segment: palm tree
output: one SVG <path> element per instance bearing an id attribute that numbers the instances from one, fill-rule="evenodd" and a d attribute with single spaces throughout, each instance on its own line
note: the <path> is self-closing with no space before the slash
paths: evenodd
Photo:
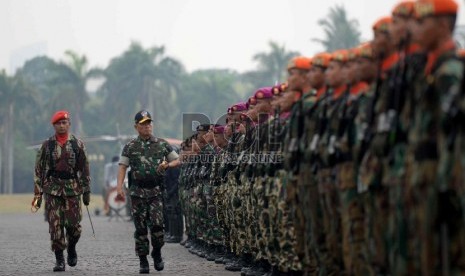
<path id="1" fill-rule="evenodd" d="M 0 171 L 1 176 L 0 181 L 2 188 L 0 192 L 9 194 L 13 192 L 13 168 L 14 160 L 13 151 L 15 147 L 15 130 L 14 126 L 16 118 L 20 116 L 27 110 L 29 106 L 34 104 L 34 99 L 32 89 L 19 75 L 12 77 L 6 75 L 5 70 L 0 73 L 0 98 L 3 98 L 0 102 L 0 137 L 2 138 L 0 150 L 0 156 L 2 157 Z"/>
<path id="2" fill-rule="evenodd" d="M 320 25 L 324 30 L 325 35 L 325 39 L 312 38 L 312 40 L 321 44 L 325 49 L 325 51 L 331 52 L 340 49 L 346 49 L 354 47 L 360 44 L 360 38 L 361 34 L 359 30 L 359 22 L 355 19 L 348 19 L 346 9 L 342 6 L 337 5 L 330 8 L 328 16 L 318 21 L 318 25 Z"/>
<path id="3" fill-rule="evenodd" d="M 69 109 L 73 117 L 73 122 L 75 125 L 75 133 L 79 136 L 83 135 L 82 114 L 85 105 L 89 99 L 86 89 L 87 80 L 92 77 L 91 73 L 87 69 L 88 62 L 86 56 L 80 56 L 76 53 L 70 50 L 64 52 L 67 59 L 67 62 L 60 62 L 55 69 L 57 73 L 55 77 L 52 81 L 56 84 L 55 87 L 57 94 L 51 101 L 51 106 L 55 109 L 63 108 L 65 109 Z"/>
<path id="4" fill-rule="evenodd" d="M 165 50 L 164 46 L 145 49 L 139 44 L 134 42 L 129 46 L 131 47 L 119 57 L 113 59 L 110 64 L 104 71 L 105 82 L 99 92 L 103 95 L 105 109 L 119 111 L 115 114 L 114 122 L 124 122 L 140 109 L 147 109 L 157 118 L 162 118 L 164 122 L 168 122 L 168 124 L 160 124 L 159 130 L 165 135 L 172 135 L 173 133 L 170 124 L 175 116 L 176 107 L 174 103 L 178 92 L 180 90 L 179 79 L 184 73 L 184 69 L 181 63 L 174 59 L 165 56 Z M 130 125 L 127 125 L 122 131 L 130 131 Z"/>
<path id="5" fill-rule="evenodd" d="M 245 80 L 250 82 L 257 88 L 265 86 L 271 86 L 278 82 L 283 82 L 286 78 L 286 69 L 287 65 L 291 58 L 292 58 L 300 54 L 294 51 L 287 51 L 284 45 L 280 46 L 276 42 L 270 41 L 268 45 L 270 46 L 270 52 L 262 52 L 258 53 L 253 56 L 253 60 L 258 63 L 258 70 L 245 73 L 244 76 Z"/>

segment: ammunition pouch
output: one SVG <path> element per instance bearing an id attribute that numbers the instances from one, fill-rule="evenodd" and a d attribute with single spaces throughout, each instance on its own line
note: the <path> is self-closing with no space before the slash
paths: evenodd
<path id="1" fill-rule="evenodd" d="M 52 177 L 64 180 L 76 179 L 77 177 L 75 173 L 71 173 L 67 171 L 59 171 L 51 170 L 47 172 L 47 177 Z"/>

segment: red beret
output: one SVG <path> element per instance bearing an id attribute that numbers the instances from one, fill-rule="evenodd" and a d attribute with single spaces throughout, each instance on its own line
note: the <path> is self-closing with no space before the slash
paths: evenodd
<path id="1" fill-rule="evenodd" d="M 68 119 L 69 121 L 70 115 L 69 117 L 69 112 L 65 110 L 61 110 L 56 112 L 55 112 L 51 118 L 51 123 L 54 124 L 59 121 L 64 119 Z"/>

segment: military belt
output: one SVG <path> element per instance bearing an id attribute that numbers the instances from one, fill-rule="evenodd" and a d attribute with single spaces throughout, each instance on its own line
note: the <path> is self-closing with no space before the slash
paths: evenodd
<path id="1" fill-rule="evenodd" d="M 52 176 L 52 177 L 61 179 L 66 180 L 75 179 L 76 177 L 76 175 L 67 171 L 58 171 L 52 170 L 54 171 L 48 171 L 48 176 Z"/>
<path id="2" fill-rule="evenodd" d="M 133 180 L 133 184 L 141 188 L 145 188 L 149 189 L 157 187 L 161 186 L 160 185 L 161 181 L 160 179 L 150 178 L 148 179 Z"/>

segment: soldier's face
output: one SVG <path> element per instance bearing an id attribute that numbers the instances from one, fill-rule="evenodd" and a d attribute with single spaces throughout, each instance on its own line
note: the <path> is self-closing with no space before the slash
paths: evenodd
<path id="1" fill-rule="evenodd" d="M 292 90 L 302 91 L 305 87 L 309 85 L 308 72 L 308 71 L 301 70 L 299 69 L 294 68 L 289 70 L 288 71 L 288 81 L 289 89 Z"/>
<path id="2" fill-rule="evenodd" d="M 152 135 L 153 125 L 152 121 L 146 121 L 142 123 L 137 123 L 135 126 L 135 128 L 140 136 L 145 137 Z"/>
<path id="3" fill-rule="evenodd" d="M 374 38 L 372 42 L 373 52 L 376 57 L 380 55 L 381 53 L 386 54 L 390 51 L 389 44 L 390 46 L 390 35 L 385 32 L 378 31 L 374 32 Z"/>
<path id="4" fill-rule="evenodd" d="M 411 35 L 411 39 L 412 43 L 419 43 L 419 35 L 418 37 L 419 31 L 419 25 L 416 19 L 412 18 L 407 21 L 407 27 L 408 31 Z"/>
<path id="5" fill-rule="evenodd" d="M 325 73 L 324 69 L 318 66 L 312 66 L 310 70 L 309 75 L 310 84 L 313 88 L 318 89 L 324 86 L 325 82 Z"/>
<path id="6" fill-rule="evenodd" d="M 390 33 L 392 41 L 393 44 L 397 46 L 400 45 L 401 42 L 406 39 L 407 35 L 407 20 L 401 17 L 397 16 L 393 16 L 393 20 L 391 25 L 390 26 Z"/>
<path id="7" fill-rule="evenodd" d="M 228 143 L 223 133 L 218 133 L 214 134 L 214 142 L 215 146 L 222 148 L 226 147 Z"/>
<path id="8" fill-rule="evenodd" d="M 296 96 L 296 93 L 299 93 L 295 91 L 288 91 L 280 94 L 282 95 L 279 102 L 279 104 L 281 112 L 287 112 L 291 110 L 293 103 L 294 105 L 294 100 Z"/>
<path id="9" fill-rule="evenodd" d="M 419 45 L 425 50 L 428 51 L 435 49 L 437 45 L 438 40 L 437 38 L 443 34 L 439 33 L 443 30 L 438 27 L 438 20 L 433 17 L 427 17 L 417 20 L 418 28 L 418 32 L 417 36 Z"/>
<path id="10" fill-rule="evenodd" d="M 59 134 L 64 134 L 69 132 L 70 124 L 69 120 L 68 119 L 65 119 L 58 121 L 54 124 L 53 125 L 54 128 L 56 133 Z"/>
<path id="11" fill-rule="evenodd" d="M 338 87 L 342 85 L 344 79 L 342 73 L 342 64 L 339 62 L 335 61 L 331 61 L 325 73 L 326 81 L 330 87 Z"/>
<path id="12" fill-rule="evenodd" d="M 358 66 L 357 75 L 357 79 L 361 80 L 362 81 L 371 82 L 375 79 L 377 69 L 374 61 L 367 58 L 362 57 L 357 59 Z"/>

